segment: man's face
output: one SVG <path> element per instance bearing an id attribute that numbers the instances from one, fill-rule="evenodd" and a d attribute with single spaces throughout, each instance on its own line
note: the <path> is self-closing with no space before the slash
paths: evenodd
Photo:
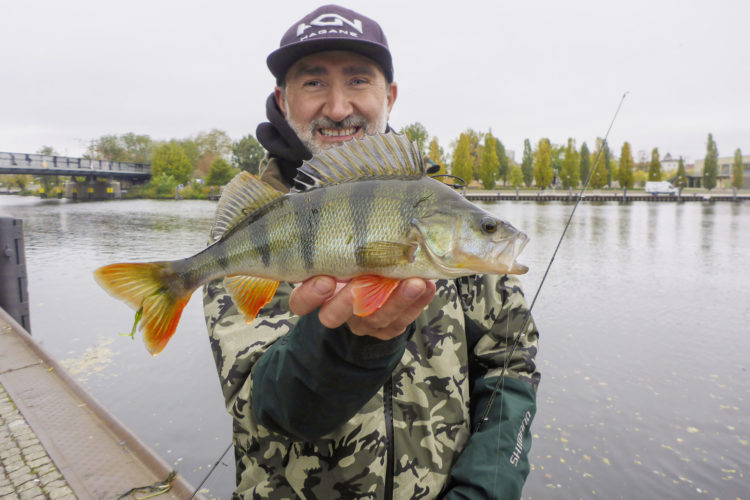
<path id="1" fill-rule="evenodd" d="M 311 55 L 297 61 L 287 72 L 284 89 L 276 86 L 275 93 L 276 101 L 291 126 L 314 155 L 335 144 L 357 137 L 385 131 L 390 111 L 397 95 L 397 87 L 395 83 L 388 84 L 380 67 L 370 59 L 351 52 L 339 51 L 329 51 Z"/>

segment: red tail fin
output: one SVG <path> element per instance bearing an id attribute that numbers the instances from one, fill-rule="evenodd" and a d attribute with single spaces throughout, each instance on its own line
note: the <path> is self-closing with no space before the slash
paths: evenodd
<path id="1" fill-rule="evenodd" d="M 121 263 L 105 266 L 96 270 L 94 275 L 98 283 L 110 294 L 124 301 L 142 313 L 141 329 L 143 333 L 144 341 L 150 353 L 155 355 L 162 351 L 175 331 L 183 309 L 189 300 L 192 291 L 178 293 L 172 285 L 175 277 L 169 262 L 153 262 L 151 263 Z"/>

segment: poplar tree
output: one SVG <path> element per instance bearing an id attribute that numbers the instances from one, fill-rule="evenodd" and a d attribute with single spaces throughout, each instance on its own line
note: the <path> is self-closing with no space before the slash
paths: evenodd
<path id="1" fill-rule="evenodd" d="M 579 167 L 580 177 L 581 183 L 585 185 L 586 181 L 587 182 L 590 171 L 591 165 L 591 155 L 586 143 L 584 142 L 582 145 L 580 153 L 580 163 Z"/>
<path id="2" fill-rule="evenodd" d="M 738 189 L 742 189 L 744 178 L 744 166 L 742 158 L 742 153 L 740 148 L 737 148 L 734 155 L 734 160 L 732 170 L 732 186 Z"/>
<path id="3" fill-rule="evenodd" d="M 658 148 L 653 148 L 651 156 L 651 160 L 649 164 L 648 177 L 648 181 L 661 181 L 661 164 L 659 159 L 659 155 Z"/>
<path id="4" fill-rule="evenodd" d="M 683 158 L 679 157 L 677 173 L 675 180 L 675 187 L 682 188 L 687 187 L 687 177 Z"/>
<path id="5" fill-rule="evenodd" d="M 601 138 L 597 138 L 597 150 L 591 153 L 591 162 L 593 171 L 591 175 L 591 179 L 590 184 L 592 188 L 597 189 L 604 187 L 607 183 L 609 173 L 608 158 L 609 160 L 608 146 Z M 601 150 L 600 154 L 596 153 Z"/>
<path id="6" fill-rule="evenodd" d="M 631 150 L 631 147 L 629 143 L 625 142 L 622 147 L 620 157 L 619 167 L 617 173 L 617 179 L 621 188 L 631 189 L 634 184 L 634 163 Z"/>
<path id="7" fill-rule="evenodd" d="M 564 156 L 560 173 L 562 184 L 564 188 L 576 188 L 578 185 L 580 172 L 579 167 L 579 160 L 574 139 L 569 138 L 564 152 Z"/>
<path id="8" fill-rule="evenodd" d="M 485 137 L 481 166 L 480 167 L 480 181 L 485 189 L 494 189 L 495 185 L 495 179 L 499 169 L 500 163 L 497 156 L 496 150 L 495 139 L 489 132 Z"/>
<path id="9" fill-rule="evenodd" d="M 509 160 L 506 154 L 504 146 L 499 139 L 495 138 L 495 147 L 496 153 L 499 163 L 499 169 L 497 178 L 503 180 L 503 185 L 507 184 L 507 180 L 510 173 L 510 167 Z"/>
<path id="10" fill-rule="evenodd" d="M 433 137 L 429 144 L 428 151 L 428 155 L 429 159 L 438 164 L 440 167 L 438 174 L 447 174 L 446 163 L 443 148 L 439 145 L 437 137 Z"/>
<path id="11" fill-rule="evenodd" d="M 521 167 L 524 183 L 527 187 L 531 187 L 534 177 L 534 173 L 533 156 L 531 147 L 529 139 L 525 139 L 524 144 L 524 149 L 522 162 Z"/>
<path id="12" fill-rule="evenodd" d="M 711 133 L 708 134 L 707 151 L 704 161 L 703 178 L 703 187 L 710 190 L 717 186 L 718 166 L 718 151 L 716 143 L 714 141 Z"/>
<path id="13" fill-rule="evenodd" d="M 522 171 L 520 167 L 516 165 L 512 165 L 510 168 L 509 180 L 512 187 L 515 188 L 521 187 L 523 185 L 524 179 Z"/>
<path id="14" fill-rule="evenodd" d="M 552 167 L 552 154 L 550 141 L 546 138 L 542 138 L 539 142 L 534 157 L 534 177 L 538 188 L 544 189 L 550 185 L 554 178 L 554 171 Z"/>
<path id="15" fill-rule="evenodd" d="M 470 148 L 470 140 L 468 136 L 462 133 L 460 136 L 453 154 L 453 162 L 451 168 L 451 174 L 462 179 L 467 186 L 471 182 L 473 170 Z"/>

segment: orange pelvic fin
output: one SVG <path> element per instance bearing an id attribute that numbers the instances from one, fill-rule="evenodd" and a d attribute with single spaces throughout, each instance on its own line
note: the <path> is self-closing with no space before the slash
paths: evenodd
<path id="1" fill-rule="evenodd" d="M 401 281 L 397 279 L 373 275 L 362 275 L 352 279 L 352 291 L 354 299 L 354 314 L 358 316 L 367 316 L 375 312 L 384 304 L 394 291 Z"/>
<path id="2" fill-rule="evenodd" d="M 257 315 L 261 308 L 269 302 L 275 294 L 279 284 L 278 281 L 243 275 L 224 278 L 224 284 L 231 293 L 233 300 L 244 316 L 246 323 L 250 323 Z"/>
<path id="3" fill-rule="evenodd" d="M 182 312 L 190 297 L 192 290 L 180 293 L 175 291 L 172 286 L 175 275 L 168 262 L 153 262 L 151 263 L 120 263 L 101 267 L 94 272 L 95 279 L 108 293 L 125 302 L 138 311 L 136 315 L 136 325 L 141 318 L 141 329 L 147 349 L 154 356 L 162 351 L 174 333 Z"/>

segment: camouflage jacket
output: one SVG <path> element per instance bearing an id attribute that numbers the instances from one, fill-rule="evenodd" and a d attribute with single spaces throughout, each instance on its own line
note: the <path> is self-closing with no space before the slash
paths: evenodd
<path id="1" fill-rule="evenodd" d="M 536 411 L 535 395 L 540 376 L 534 362 L 539 336 L 531 320 L 508 363 L 509 369 L 502 383 L 502 404 L 498 395 L 480 429 L 476 430 L 515 337 L 520 331 L 527 306 L 516 277 L 484 275 L 438 281 L 435 298 L 403 336 L 388 341 L 352 335 L 345 327 L 329 331 L 318 322 L 316 312 L 299 318 L 288 311 L 289 284 L 282 283 L 273 299 L 248 326 L 219 280 L 204 288 L 204 308 L 210 340 L 228 410 L 233 418 L 237 489 L 233 498 L 326 499 L 519 498 L 529 467 L 527 456 L 531 445 L 530 423 Z M 274 186 L 286 187 L 271 162 L 266 159 L 262 179 Z"/>

